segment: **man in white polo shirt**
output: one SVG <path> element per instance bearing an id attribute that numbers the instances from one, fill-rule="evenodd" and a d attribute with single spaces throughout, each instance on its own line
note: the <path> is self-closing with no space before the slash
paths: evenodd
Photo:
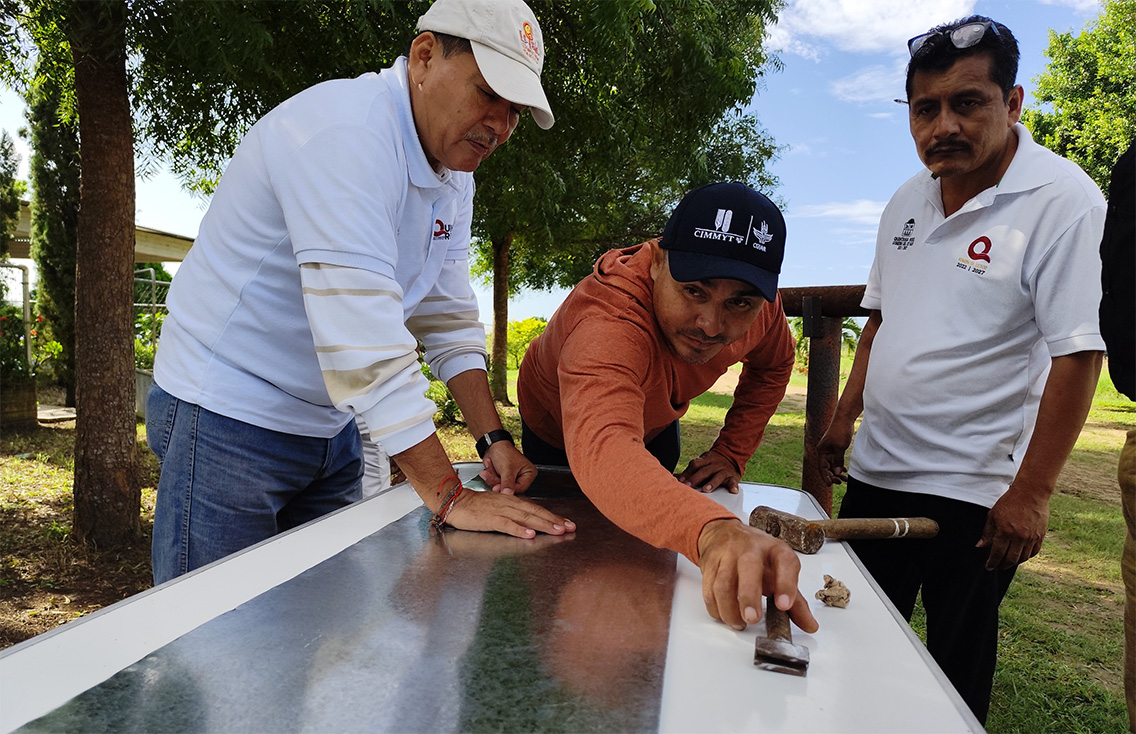
<path id="1" fill-rule="evenodd" d="M 394 65 L 378 74 L 317 84 L 281 104 L 250 129 L 224 174 L 191 251 L 174 280 L 147 407 L 147 435 L 162 465 L 156 505 L 152 560 L 157 584 L 359 499 L 363 468 L 357 416 L 400 466 L 441 525 L 500 531 L 523 537 L 575 529 L 570 522 L 511 494 L 526 489 L 536 472 L 503 430 L 486 382 L 485 336 L 467 271 L 474 188 L 472 171 L 511 135 L 526 107 L 541 128 L 555 122 L 540 81 L 545 48 L 536 18 L 522 0 L 437 0 L 417 22 L 420 33 Z M 500 492 L 464 493 L 431 423 L 435 409 L 417 360 L 416 342 L 422 343 L 433 374 L 449 384 Z"/>
<path id="2" fill-rule="evenodd" d="M 998 607 L 1018 565 L 1039 552 L 1047 527 L 1049 498 L 1088 413 L 1105 349 L 1099 333 L 1100 265 L 1097 254 L 1106 208 L 1101 192 L 1078 167 L 1037 145 L 1019 121 L 1024 90 L 1015 84 L 1019 49 L 1008 27 L 976 15 L 911 39 L 907 83 L 910 129 L 925 169 L 905 183 L 890 201 L 881 218 L 873 263 L 863 305 L 871 311 L 832 424 L 820 444 L 822 467 L 831 482 L 849 481 L 840 517 L 929 516 L 940 522 L 940 535 L 932 540 L 853 541 L 852 547 L 899 610 L 909 619 L 920 589 L 927 618 L 927 647 L 979 720 L 986 721 L 997 651 Z M 843 459 L 860 412 L 864 413 L 847 470 Z"/>

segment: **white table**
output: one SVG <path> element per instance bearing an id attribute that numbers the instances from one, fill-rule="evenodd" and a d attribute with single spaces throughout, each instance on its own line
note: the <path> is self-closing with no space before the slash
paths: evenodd
<path id="1" fill-rule="evenodd" d="M 811 602 L 822 629 L 809 636 L 794 627 L 794 642 L 809 647 L 811 661 L 806 678 L 758 670 L 753 664 L 755 627 L 739 633 L 707 617 L 702 601 L 698 568 L 678 556 L 657 719 L 659 731 L 690 732 L 792 731 L 797 732 L 938 732 L 983 730 L 920 643 L 842 543 L 828 542 L 817 555 L 802 555 L 801 590 L 810 596 L 823 585 L 824 573 L 841 580 L 851 589 L 851 604 L 843 610 Z M 191 631 L 186 640 L 209 640 L 207 633 L 242 613 L 225 614 L 269 591 L 275 594 L 301 582 L 293 579 L 345 550 L 357 552 L 379 528 L 405 528 L 410 512 L 421 512 L 419 499 L 406 484 L 156 588 L 0 652 L 0 732 L 8 732 L 50 712 L 135 664 L 144 665 Z M 745 483 L 742 495 L 711 494 L 745 520 L 753 507 L 764 504 L 811 519 L 825 516 L 813 499 L 797 489 Z M 293 722 L 295 730 L 321 730 L 318 700 Z M 223 697 L 227 691 L 205 680 L 197 696 Z M 239 671 L 241 651 L 215 658 Z M 350 667 L 361 663 L 346 652 L 330 663 Z M 476 475 L 477 464 L 458 465 L 464 480 Z M 373 730 L 397 728 L 396 718 L 374 723 Z M 473 624 L 454 647 L 465 644 L 477 632 Z M 329 692 L 314 685 L 306 695 L 324 698 Z M 611 649 L 594 651 L 597 656 L 616 654 Z M 398 635 L 414 636 L 414 629 L 399 630 Z"/>

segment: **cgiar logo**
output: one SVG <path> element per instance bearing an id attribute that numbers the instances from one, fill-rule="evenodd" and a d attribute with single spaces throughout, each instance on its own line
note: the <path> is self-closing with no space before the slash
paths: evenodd
<path id="1" fill-rule="evenodd" d="M 761 224 L 760 230 L 756 228 L 753 228 L 753 234 L 760 245 L 766 245 L 773 239 L 773 235 L 768 232 L 768 227 L 767 222 L 763 220 Z"/>

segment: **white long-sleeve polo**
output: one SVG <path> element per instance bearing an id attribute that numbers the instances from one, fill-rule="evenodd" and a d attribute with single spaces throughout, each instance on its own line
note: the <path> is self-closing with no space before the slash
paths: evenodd
<path id="1" fill-rule="evenodd" d="M 222 178 L 193 247 L 175 277 L 155 367 L 155 382 L 170 394 L 220 414 L 269 429 L 306 436 L 333 437 L 358 413 L 389 452 L 396 455 L 433 433 L 433 403 L 424 396 L 426 384 L 416 360 L 416 341 L 421 341 L 433 373 L 445 381 L 468 369 L 486 369 L 485 335 L 469 280 L 468 259 L 474 185 L 471 173 L 432 170 L 418 140 L 410 108 L 404 58 L 382 73 L 321 83 L 289 99 L 260 120 L 246 136 Z"/>

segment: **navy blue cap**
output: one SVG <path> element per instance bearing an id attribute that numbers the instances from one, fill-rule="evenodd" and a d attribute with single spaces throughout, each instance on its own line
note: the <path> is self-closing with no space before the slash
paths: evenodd
<path id="1" fill-rule="evenodd" d="M 741 280 L 755 287 L 767 301 L 774 301 L 777 295 L 777 284 L 783 258 L 786 233 L 784 218 L 775 204 L 762 194 L 741 183 L 728 182 L 710 184 L 689 192 L 673 211 L 665 227 L 660 246 L 667 251 L 671 276 L 680 283 L 722 278 Z"/>

